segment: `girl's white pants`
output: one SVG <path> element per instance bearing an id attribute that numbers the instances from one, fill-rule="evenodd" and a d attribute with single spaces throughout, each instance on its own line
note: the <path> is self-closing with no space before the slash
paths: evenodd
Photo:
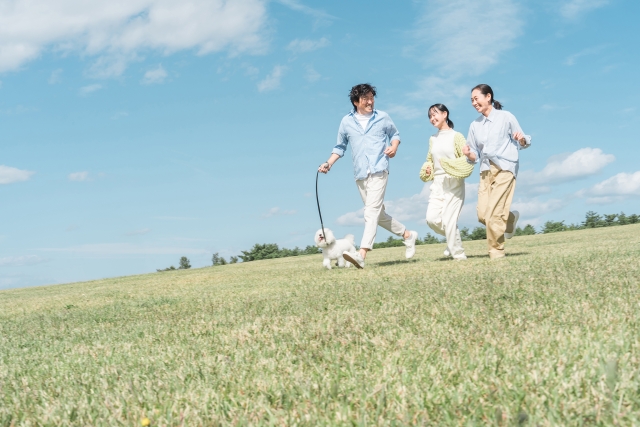
<path id="1" fill-rule="evenodd" d="M 386 213 L 383 202 L 388 179 L 388 172 L 385 171 L 373 174 L 369 174 L 367 178 L 356 181 L 364 206 L 364 214 L 365 226 L 360 248 L 372 249 L 376 234 L 378 225 L 399 236 L 403 235 L 405 231 L 405 226 Z"/>
<path id="2" fill-rule="evenodd" d="M 435 177 L 430 189 L 430 194 L 426 216 L 426 220 L 430 228 L 437 233 L 446 237 L 447 244 L 447 248 L 452 256 L 455 257 L 464 254 L 459 231 L 457 225 L 459 216 L 464 202 L 465 194 L 465 190 L 464 179 L 455 178 L 448 175 L 439 175 Z"/>

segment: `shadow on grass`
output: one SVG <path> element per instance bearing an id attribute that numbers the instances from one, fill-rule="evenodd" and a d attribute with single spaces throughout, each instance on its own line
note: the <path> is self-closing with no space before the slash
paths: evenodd
<path id="1" fill-rule="evenodd" d="M 517 256 L 522 256 L 531 254 L 528 252 L 515 252 L 513 253 L 507 253 L 506 256 L 507 258 Z M 489 254 L 484 254 L 482 255 L 467 255 L 467 258 L 471 259 L 472 258 L 489 258 Z M 450 261 L 454 260 L 450 257 L 443 257 L 436 259 L 436 261 Z"/>
<path id="2" fill-rule="evenodd" d="M 418 262 L 418 260 L 414 259 L 410 259 L 408 260 L 403 260 L 389 261 L 379 262 L 372 265 L 383 267 L 388 266 L 402 264 L 408 264 Z"/>

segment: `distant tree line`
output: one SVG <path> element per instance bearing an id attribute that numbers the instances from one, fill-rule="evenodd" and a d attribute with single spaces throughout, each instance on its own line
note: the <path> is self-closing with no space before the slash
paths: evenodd
<path id="1" fill-rule="evenodd" d="M 519 236 L 551 233 L 555 232 L 604 227 L 640 223 L 640 216 L 635 214 L 626 216 L 623 211 L 618 214 L 610 214 L 600 215 L 593 211 L 586 212 L 585 220 L 581 223 L 567 225 L 562 221 L 547 221 L 539 232 L 530 224 L 515 229 L 514 236 Z M 255 244 L 249 251 L 241 251 L 242 255 L 230 257 L 228 261 L 217 253 L 213 253 L 212 262 L 214 266 L 238 263 L 240 259 L 244 262 L 266 259 L 272 259 L 286 257 L 318 254 L 322 251 L 315 246 L 309 245 L 304 250 L 297 247 L 293 249 L 281 248 L 276 244 Z M 470 231 L 468 227 L 460 229 L 461 240 L 466 241 L 486 239 L 486 230 L 484 226 L 479 226 Z M 374 243 L 373 249 L 404 246 L 402 239 L 391 236 L 386 241 Z M 446 242 L 445 237 L 439 238 L 428 232 L 423 239 L 418 238 L 415 245 L 436 244 Z"/>
<path id="2" fill-rule="evenodd" d="M 163 269 L 157 269 L 158 272 L 175 270 L 186 269 L 190 269 L 191 267 L 190 260 L 186 257 L 184 256 L 180 258 L 179 263 L 179 267 L 176 269 L 173 265 L 167 268 Z"/>
<path id="3" fill-rule="evenodd" d="M 623 212 L 616 214 L 608 214 L 600 215 L 593 211 L 588 211 L 585 216 L 585 219 L 582 223 L 566 225 L 563 221 L 547 221 L 542 228 L 541 233 L 549 233 L 585 229 L 633 224 L 640 223 L 640 216 L 636 214 L 628 215 L 628 216 Z"/>
<path id="4" fill-rule="evenodd" d="M 594 211 L 590 211 L 585 214 L 585 219 L 582 223 L 566 225 L 563 221 L 547 221 L 538 233 L 532 225 L 528 224 L 523 228 L 517 227 L 513 236 L 518 236 L 539 234 L 594 228 L 640 223 L 640 216 L 636 214 L 627 215 L 623 212 L 616 214 L 610 214 L 600 215 Z M 478 226 L 471 231 L 466 227 L 460 229 L 461 240 L 465 241 L 486 239 L 486 227 Z M 374 243 L 374 249 L 401 246 L 403 246 L 403 239 L 396 239 L 391 236 L 384 242 Z M 427 233 L 424 239 L 415 241 L 417 245 L 441 243 L 447 242 L 445 238 L 439 238 Z"/>
<path id="5" fill-rule="evenodd" d="M 293 249 L 281 248 L 276 244 L 256 244 L 249 250 L 240 252 L 243 253 L 237 257 L 231 256 L 228 262 L 217 253 L 213 253 L 212 261 L 213 265 L 217 266 L 237 263 L 240 259 L 244 262 L 267 259 L 271 259 L 296 256 L 317 254 L 321 253 L 320 249 L 315 246 L 309 245 L 303 249 L 296 247 Z"/>

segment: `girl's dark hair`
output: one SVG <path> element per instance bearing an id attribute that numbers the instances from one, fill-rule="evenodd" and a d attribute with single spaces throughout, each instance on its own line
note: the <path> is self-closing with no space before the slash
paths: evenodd
<path id="1" fill-rule="evenodd" d="M 435 104 L 431 106 L 430 106 L 428 110 L 428 114 L 430 118 L 431 114 L 430 113 L 432 109 L 435 109 L 441 112 L 446 112 L 447 114 L 447 119 L 446 119 L 448 126 L 452 129 L 454 128 L 454 124 L 450 119 L 450 113 L 447 107 L 443 104 Z"/>
<path id="2" fill-rule="evenodd" d="M 502 104 L 499 102 L 494 98 L 494 94 L 492 89 L 489 85 L 485 84 L 478 84 L 478 85 L 474 87 L 471 91 L 472 92 L 477 89 L 484 95 L 490 94 L 492 99 L 491 101 L 494 108 L 498 110 L 502 110 Z"/>
<path id="3" fill-rule="evenodd" d="M 369 94 L 370 92 L 375 98 L 376 94 L 376 88 L 368 83 L 363 84 L 359 84 L 352 87 L 349 94 L 350 99 L 353 106 L 356 107 L 355 103 L 358 102 L 361 97 Z"/>

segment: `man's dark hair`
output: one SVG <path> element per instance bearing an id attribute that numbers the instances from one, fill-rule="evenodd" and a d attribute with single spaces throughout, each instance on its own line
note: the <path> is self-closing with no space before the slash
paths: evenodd
<path id="1" fill-rule="evenodd" d="M 358 102 L 361 97 L 371 94 L 375 97 L 376 95 L 376 88 L 368 83 L 363 84 L 359 84 L 352 87 L 349 95 L 352 105 L 356 107 L 355 103 Z"/>

